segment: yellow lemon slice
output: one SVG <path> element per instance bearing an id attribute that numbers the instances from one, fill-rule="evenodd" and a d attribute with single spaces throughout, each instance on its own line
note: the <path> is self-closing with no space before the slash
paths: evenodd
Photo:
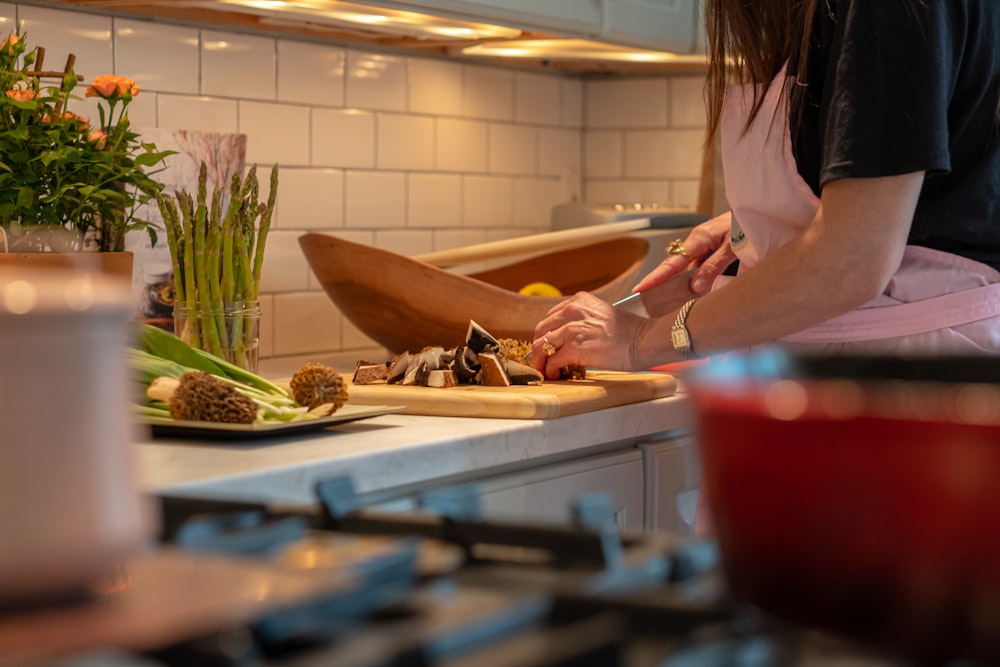
<path id="1" fill-rule="evenodd" d="M 561 291 L 553 285 L 543 282 L 534 282 L 524 286 L 519 290 L 519 294 L 529 296 L 552 297 L 562 297 Z"/>

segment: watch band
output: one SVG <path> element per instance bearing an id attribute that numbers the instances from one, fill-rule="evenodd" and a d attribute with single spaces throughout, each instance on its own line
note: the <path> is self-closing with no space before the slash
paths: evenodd
<path id="1" fill-rule="evenodd" d="M 693 349 L 692 342 L 686 324 L 686 320 L 692 307 L 698 298 L 693 298 L 684 303 L 680 309 L 676 317 L 671 330 L 671 341 L 674 348 L 677 351 L 686 359 L 696 359 L 698 358 Z"/>

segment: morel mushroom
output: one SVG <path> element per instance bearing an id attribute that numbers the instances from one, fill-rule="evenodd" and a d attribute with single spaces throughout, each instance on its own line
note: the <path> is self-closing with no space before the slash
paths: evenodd
<path id="1" fill-rule="evenodd" d="M 257 404 L 249 397 L 241 393 L 233 386 L 206 372 L 200 371 L 190 371 L 182 375 L 168 402 L 168 406 L 171 417 L 176 420 L 244 424 L 252 424 L 257 416 Z"/>
<path id="2" fill-rule="evenodd" d="M 300 404 L 306 406 L 311 410 L 323 405 L 329 404 L 331 408 L 328 414 L 332 414 L 346 403 L 348 398 L 348 390 L 346 382 L 334 369 L 319 363 L 312 362 L 304 365 L 293 375 L 290 381 L 290 387 L 294 399 Z"/>

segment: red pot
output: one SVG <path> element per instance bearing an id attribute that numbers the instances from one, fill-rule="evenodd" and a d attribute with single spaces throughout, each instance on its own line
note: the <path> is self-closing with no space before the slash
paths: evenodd
<path id="1" fill-rule="evenodd" d="M 846 633 L 931 660 L 961 657 L 1000 661 L 1000 383 L 1000 359 L 795 359 L 769 352 L 701 367 L 689 380 L 697 413 L 705 492 L 711 509 L 727 577 L 735 593 L 786 619 Z"/>

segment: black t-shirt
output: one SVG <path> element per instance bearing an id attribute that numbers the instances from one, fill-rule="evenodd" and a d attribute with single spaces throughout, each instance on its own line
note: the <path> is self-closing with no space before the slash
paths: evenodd
<path id="1" fill-rule="evenodd" d="M 819 0 L 808 72 L 807 100 L 800 117 L 792 117 L 793 148 L 800 173 L 818 195 L 824 183 L 837 179 L 886 176 L 926 170 L 927 174 L 910 233 L 909 243 L 940 249 L 982 261 L 1000 269 L 1000 0 Z"/>

